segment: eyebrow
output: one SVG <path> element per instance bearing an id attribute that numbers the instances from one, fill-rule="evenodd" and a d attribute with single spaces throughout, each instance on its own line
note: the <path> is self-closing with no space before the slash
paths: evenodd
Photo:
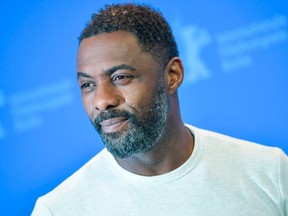
<path id="1" fill-rule="evenodd" d="M 109 75 L 113 74 L 115 71 L 125 69 L 133 71 L 136 70 L 135 68 L 130 65 L 124 64 L 120 64 L 122 65 L 117 65 L 113 67 L 106 70 L 105 71 L 106 74 Z"/>
<path id="2" fill-rule="evenodd" d="M 80 77 L 88 78 L 92 78 L 92 76 L 91 76 L 86 73 L 82 72 L 77 72 L 77 79 L 78 81 Z"/>
<path id="3" fill-rule="evenodd" d="M 133 71 L 136 70 L 135 68 L 130 65 L 124 64 L 120 64 L 122 65 L 117 65 L 110 68 L 104 71 L 105 74 L 109 76 L 115 72 L 115 71 L 124 69 Z M 89 78 L 93 78 L 92 76 L 84 72 L 77 72 L 77 79 L 81 78 L 79 77 Z"/>

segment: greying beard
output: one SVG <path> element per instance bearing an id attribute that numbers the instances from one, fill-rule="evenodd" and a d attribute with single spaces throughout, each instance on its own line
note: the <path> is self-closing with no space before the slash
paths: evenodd
<path id="1" fill-rule="evenodd" d="M 151 104 L 144 105 L 141 115 L 137 116 L 125 110 L 120 110 L 112 109 L 100 114 L 92 123 L 95 128 L 101 137 L 108 151 L 116 157 L 121 158 L 126 158 L 134 154 L 140 153 L 144 153 L 150 150 L 157 144 L 161 137 L 165 128 L 165 124 L 167 120 L 168 110 L 168 102 L 167 97 L 165 93 L 163 80 L 161 80 L 156 90 Z M 105 119 L 113 118 L 114 117 L 124 117 L 128 118 L 128 129 L 122 131 L 111 133 L 104 133 L 101 129 L 99 123 Z"/>

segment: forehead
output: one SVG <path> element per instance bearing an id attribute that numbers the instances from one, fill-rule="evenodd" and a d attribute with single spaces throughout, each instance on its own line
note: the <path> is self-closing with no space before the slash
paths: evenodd
<path id="1" fill-rule="evenodd" d="M 78 67 L 88 65 L 88 64 L 109 62 L 114 61 L 125 61 L 128 63 L 138 59 L 145 56 L 150 56 L 151 60 L 153 59 L 151 55 L 143 51 L 139 45 L 135 36 L 131 33 L 120 31 L 116 31 L 118 32 L 105 33 L 90 37 L 82 40 L 79 47 L 77 61 Z"/>

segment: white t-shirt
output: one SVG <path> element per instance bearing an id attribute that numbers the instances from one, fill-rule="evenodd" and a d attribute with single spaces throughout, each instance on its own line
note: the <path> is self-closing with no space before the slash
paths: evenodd
<path id="1" fill-rule="evenodd" d="M 260 145 L 203 130 L 187 125 L 195 137 L 195 146 L 191 157 L 180 167 L 166 174 L 150 177 L 137 175 L 129 172 L 119 166 L 113 156 L 105 148 L 80 169 L 51 192 L 37 200 L 32 216 L 82 216 L 101 215 L 110 216 L 152 216 L 156 215 L 173 216 L 206 216 L 210 215 L 221 216 L 288 216 L 288 157 L 279 149 Z"/>

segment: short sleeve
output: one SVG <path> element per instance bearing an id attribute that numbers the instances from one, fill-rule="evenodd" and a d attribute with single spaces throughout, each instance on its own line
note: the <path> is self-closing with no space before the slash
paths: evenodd
<path id="1" fill-rule="evenodd" d="M 39 198 L 36 203 L 32 213 L 31 216 L 53 216 L 52 212 L 50 210 L 41 199 L 42 198 Z"/>
<path id="2" fill-rule="evenodd" d="M 282 203 L 284 214 L 286 216 L 288 216 L 288 159 L 287 155 L 284 154 L 286 153 L 281 152 L 279 159 L 279 184 L 280 190 L 282 197 Z"/>

